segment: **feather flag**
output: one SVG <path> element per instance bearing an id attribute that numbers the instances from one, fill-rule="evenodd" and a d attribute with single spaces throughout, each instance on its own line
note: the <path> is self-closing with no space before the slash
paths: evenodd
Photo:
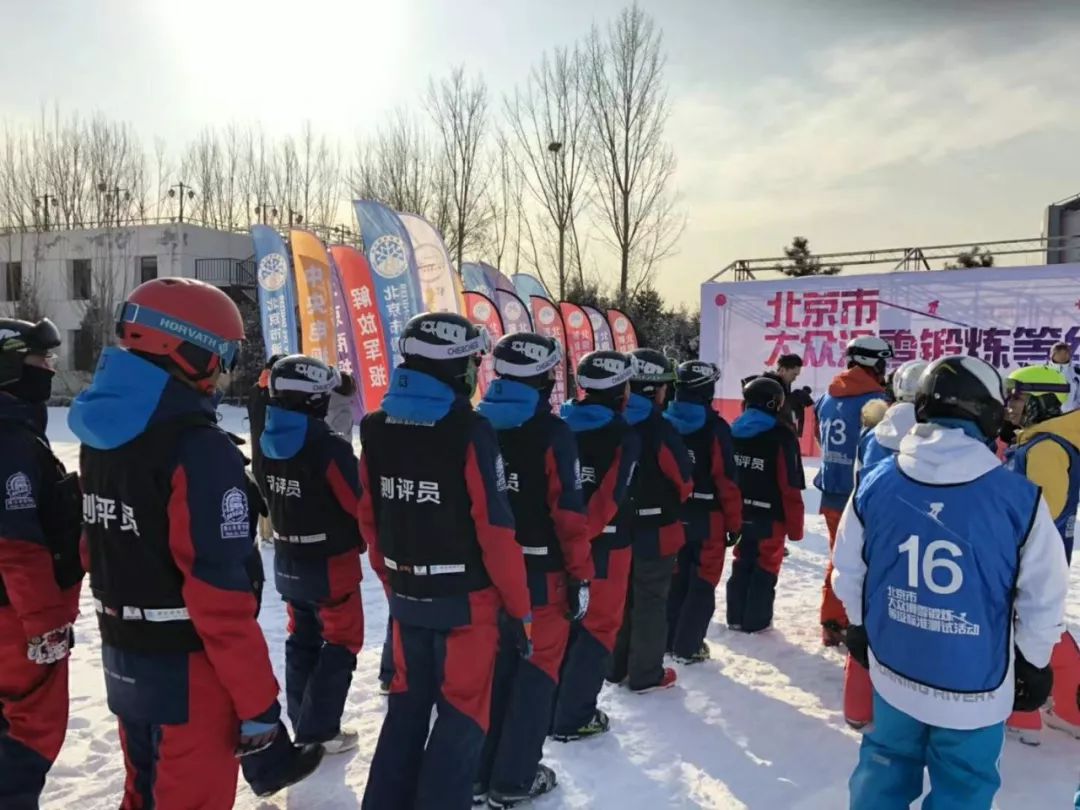
<path id="1" fill-rule="evenodd" d="M 370 267 L 365 256 L 353 247 L 338 245 L 331 248 L 331 254 L 341 273 L 344 294 L 357 353 L 357 384 L 361 394 L 365 411 L 370 413 L 380 408 L 382 398 L 388 389 L 390 376 L 390 355 L 386 347 L 381 315 L 375 299 L 375 287 Z"/>
<path id="2" fill-rule="evenodd" d="M 493 344 L 497 342 L 505 333 L 503 323 L 498 308 L 492 300 L 481 293 L 469 291 L 464 294 L 466 305 L 466 317 L 473 323 L 483 325 L 487 330 Z M 482 360 L 479 373 L 477 394 L 482 397 L 495 376 L 494 371 L 494 360 L 493 353 L 489 352 Z"/>
<path id="3" fill-rule="evenodd" d="M 593 329 L 595 348 L 597 350 L 613 350 L 614 346 L 614 342 L 610 325 L 602 313 L 593 307 L 585 306 L 580 307 L 588 316 Z"/>
<path id="4" fill-rule="evenodd" d="M 398 215 L 408 234 L 412 245 L 417 267 L 423 311 L 438 311 L 460 313 L 460 302 L 455 285 L 455 275 L 449 253 L 440 234 L 426 219 L 413 214 L 399 213 Z"/>
<path id="5" fill-rule="evenodd" d="M 299 351 L 294 287 L 290 278 L 290 265 L 285 245 L 277 231 L 265 225 L 256 225 L 251 228 L 251 235 L 254 243 L 257 266 L 258 299 L 265 353 L 267 359 L 276 354 L 295 354 Z"/>
<path id="6" fill-rule="evenodd" d="M 301 346 L 304 354 L 332 365 L 337 359 L 337 351 L 333 310 L 333 298 L 329 256 L 323 243 L 310 231 L 293 229 L 289 232 L 300 315 L 301 333 Z"/>
<path id="7" fill-rule="evenodd" d="M 562 347 L 564 355 L 567 355 L 566 336 L 566 330 L 558 307 L 548 299 L 540 296 L 531 296 L 530 301 L 533 322 L 536 333 L 555 339 Z M 566 362 L 556 365 L 556 379 L 551 398 L 552 406 L 556 411 L 567 398 L 567 376 Z"/>
<path id="8" fill-rule="evenodd" d="M 495 292 L 495 300 L 502 318 L 506 334 L 517 332 L 532 332 L 533 329 L 529 311 L 519 297 L 513 293 L 500 289 Z"/>

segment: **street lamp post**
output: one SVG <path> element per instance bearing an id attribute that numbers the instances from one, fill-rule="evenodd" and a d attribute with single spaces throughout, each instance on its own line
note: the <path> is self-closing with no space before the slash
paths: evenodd
<path id="1" fill-rule="evenodd" d="M 121 192 L 124 194 L 123 198 L 125 202 L 130 201 L 130 190 L 118 186 L 109 187 L 106 182 L 102 181 L 97 184 L 97 190 L 105 196 L 107 202 L 112 195 L 116 208 L 116 225 L 119 229 L 121 225 L 121 214 L 120 210 Z"/>
<path id="2" fill-rule="evenodd" d="M 34 198 L 33 202 L 35 210 L 41 208 L 43 212 L 43 227 L 45 231 L 49 231 L 49 211 L 50 203 L 54 209 L 59 205 L 59 201 L 56 196 L 46 193 L 38 197 Z"/>
<path id="3" fill-rule="evenodd" d="M 195 196 L 195 191 L 189 186 L 181 182 L 169 188 L 168 195 L 171 199 L 179 196 L 179 210 L 178 221 L 182 224 L 184 220 L 184 203 L 185 197 L 190 200 L 193 200 Z"/>
<path id="4" fill-rule="evenodd" d="M 559 232 L 558 269 L 560 290 L 559 291 L 560 297 L 565 294 L 565 273 L 564 269 L 565 259 L 565 239 L 566 223 L 563 214 L 564 201 L 562 195 L 562 186 L 560 169 L 561 165 L 560 153 L 564 144 L 559 141 L 552 141 L 548 146 L 548 151 L 553 155 L 554 167 L 556 210 L 561 218 L 558 224 Z"/>

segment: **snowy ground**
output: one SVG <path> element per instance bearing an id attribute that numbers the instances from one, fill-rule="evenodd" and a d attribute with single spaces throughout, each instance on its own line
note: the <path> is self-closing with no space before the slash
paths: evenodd
<path id="1" fill-rule="evenodd" d="M 612 717 L 612 732 L 594 740 L 566 745 L 548 742 L 545 761 L 556 769 L 562 786 L 534 806 L 541 810 L 560 808 L 750 808 L 766 810 L 836 810 L 847 806 L 846 781 L 857 758 L 859 735 L 845 727 L 841 711 L 842 654 L 821 648 L 817 616 L 827 545 L 823 519 L 813 514 L 807 518 L 807 539 L 793 547 L 781 573 L 774 631 L 750 637 L 728 631 L 723 624 L 723 587 L 716 621 L 709 630 L 713 661 L 680 670 L 678 688 L 641 697 L 606 685 L 600 704 Z M 97 631 L 87 590 L 76 630 L 77 646 L 72 659 L 71 716 L 65 748 L 52 771 L 42 804 L 45 810 L 117 808 L 123 781 L 123 764 L 113 719 L 106 708 Z M 386 620 L 385 598 L 369 568 L 365 570 L 364 592 L 367 646 L 361 653 L 344 721 L 361 732 L 360 750 L 325 762 L 314 777 L 271 800 L 257 800 L 241 780 L 236 806 L 244 810 L 345 810 L 359 807 L 385 705 L 377 690 L 378 659 Z M 1008 739 L 1003 756 L 1003 787 L 996 806 L 1008 810 L 1069 808 L 1080 770 L 1080 743 L 1047 729 L 1042 747 L 1034 750 Z M 284 610 L 270 582 L 267 587 L 261 619 L 279 678 L 283 682 Z M 59 456 L 72 468 L 77 464 L 77 444 L 65 425 L 66 410 L 54 408 L 50 433 Z M 1080 576 L 1074 571 L 1069 617 L 1073 626 L 1080 625 Z M 226 408 L 226 427 L 246 433 L 238 410 Z M 808 515 L 817 510 L 816 496 L 807 492 Z M 264 560 L 271 571 L 271 551 Z"/>

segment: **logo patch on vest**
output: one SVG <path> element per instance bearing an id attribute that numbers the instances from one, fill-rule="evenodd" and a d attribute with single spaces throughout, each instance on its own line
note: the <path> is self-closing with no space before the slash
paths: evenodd
<path id="1" fill-rule="evenodd" d="M 221 532 L 222 539 L 248 539 L 250 530 L 250 520 L 248 502 L 246 492 L 234 486 L 223 494 L 221 511 L 222 515 Z"/>
<path id="2" fill-rule="evenodd" d="M 503 461 L 501 454 L 496 456 L 495 464 L 496 482 L 496 489 L 500 492 L 505 492 L 507 489 L 507 484 L 504 460 Z"/>
<path id="3" fill-rule="evenodd" d="M 30 480 L 24 472 L 17 472 L 8 477 L 5 487 L 6 493 L 5 508 L 10 511 L 30 509 L 35 509 L 36 505 Z"/>

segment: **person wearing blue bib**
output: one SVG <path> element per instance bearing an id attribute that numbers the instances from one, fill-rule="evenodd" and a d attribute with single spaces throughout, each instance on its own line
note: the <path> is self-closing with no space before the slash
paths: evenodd
<path id="1" fill-rule="evenodd" d="M 834 545 L 840 516 L 851 494 L 854 483 L 854 468 L 861 428 L 861 411 L 869 400 L 885 398 L 884 382 L 887 359 L 892 356 L 892 349 L 889 343 L 875 336 L 862 336 L 852 340 L 846 348 L 847 368 L 832 381 L 827 393 L 814 405 L 818 439 L 821 447 L 821 466 L 813 485 L 821 491 L 821 511 L 829 531 L 830 553 Z M 843 642 L 848 620 L 830 585 L 832 567 L 831 560 L 826 570 L 820 614 L 823 644 L 833 647 Z"/>
<path id="2" fill-rule="evenodd" d="M 1007 395 L 1006 426 L 1001 435 L 1012 444 L 1006 454 L 1005 466 L 1025 476 L 1042 490 L 1052 517 L 1064 542 L 1066 559 L 1071 560 L 1077 510 L 1080 499 L 1080 412 L 1063 413 L 1070 393 L 1070 384 L 1056 368 L 1043 366 L 1031 366 L 1014 370 L 1005 382 Z M 1040 743 L 1043 724 L 1065 731 L 1075 737 L 1080 737 L 1080 712 L 1075 707 L 1075 696 L 1080 685 L 1080 651 L 1072 634 L 1065 632 L 1054 649 L 1051 659 L 1054 678 L 1051 706 L 1041 712 L 1014 713 L 1008 720 L 1008 729 L 1023 743 L 1036 746 Z"/>
<path id="3" fill-rule="evenodd" d="M 1045 702 L 1051 690 L 1050 654 L 1062 631 L 1068 576 L 1063 544 L 1038 487 L 1003 466 L 988 446 L 999 434 L 1006 406 L 1000 375 L 990 365 L 972 356 L 937 359 L 921 376 L 915 403 L 918 425 L 901 441 L 899 454 L 864 471 L 840 521 L 834 556 L 833 586 L 851 621 L 846 640 L 851 654 L 869 669 L 873 688 L 873 727 L 864 737 L 857 766 L 849 782 L 851 810 L 907 809 L 922 794 L 924 769 L 929 772 L 930 790 L 923 808 L 988 810 L 1002 781 L 997 767 L 1005 735 L 1005 720 L 1013 709 L 1034 710 Z"/>

